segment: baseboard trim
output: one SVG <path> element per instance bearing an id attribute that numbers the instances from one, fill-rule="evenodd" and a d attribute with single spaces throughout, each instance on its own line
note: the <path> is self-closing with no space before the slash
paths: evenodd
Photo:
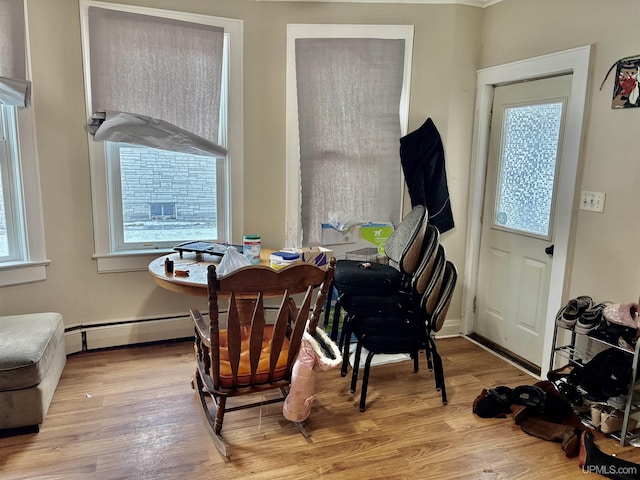
<path id="1" fill-rule="evenodd" d="M 483 347 L 485 350 L 490 351 L 511 363 L 519 368 L 536 377 L 541 379 L 541 368 L 525 359 L 509 351 L 490 340 L 476 333 L 471 333 L 466 337 L 475 343 Z"/>
<path id="2" fill-rule="evenodd" d="M 148 318 L 140 320 L 125 321 L 111 324 L 90 325 L 73 327 L 65 332 L 66 349 L 67 355 L 78 352 L 106 348 L 180 339 L 193 337 L 193 324 L 189 316 L 181 316 L 166 318 Z"/>
<path id="3" fill-rule="evenodd" d="M 459 336 L 461 333 L 461 324 L 460 319 L 447 319 L 444 323 L 441 329 L 436 334 L 436 338 L 451 337 Z"/>
<path id="4" fill-rule="evenodd" d="M 98 349 L 188 338 L 193 338 L 193 324 L 189 316 L 178 316 L 151 318 L 95 324 L 80 324 L 67 328 L 65 332 L 66 350 L 67 355 L 79 352 Z M 440 338 L 460 336 L 460 319 L 448 319 L 436 336 Z"/>

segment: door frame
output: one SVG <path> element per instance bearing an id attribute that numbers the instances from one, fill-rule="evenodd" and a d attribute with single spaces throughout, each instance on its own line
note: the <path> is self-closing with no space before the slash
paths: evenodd
<path id="1" fill-rule="evenodd" d="M 495 86 L 571 73 L 573 77 L 567 112 L 561 156 L 553 225 L 554 237 L 554 249 L 546 314 L 541 370 L 544 378 L 551 354 L 555 316 L 568 289 L 568 270 L 571 258 L 572 230 L 573 215 L 578 203 L 576 188 L 583 130 L 586 114 L 589 82 L 591 45 L 590 45 L 478 70 L 470 178 L 470 189 L 468 209 L 468 221 L 464 275 L 462 333 L 467 335 L 473 331 L 475 318 L 474 305 L 478 282 L 478 271 L 481 235 L 481 215 L 484 197 L 485 179 L 488 156 L 491 111 Z"/>

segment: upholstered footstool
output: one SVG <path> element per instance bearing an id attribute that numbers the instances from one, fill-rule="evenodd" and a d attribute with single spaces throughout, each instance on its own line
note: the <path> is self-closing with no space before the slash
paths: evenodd
<path id="1" fill-rule="evenodd" d="M 28 427 L 29 431 L 39 431 L 39 427 L 44 419 L 66 362 L 66 354 L 63 319 L 59 313 L 37 313 L 11 316 L 0 316 L 0 430 L 13 429 Z"/>

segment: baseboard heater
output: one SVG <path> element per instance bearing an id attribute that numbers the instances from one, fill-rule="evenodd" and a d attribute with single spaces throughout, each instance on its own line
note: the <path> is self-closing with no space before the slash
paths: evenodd
<path id="1" fill-rule="evenodd" d="M 67 355 L 79 352 L 114 347 L 140 344 L 163 341 L 194 338 L 193 323 L 188 315 L 157 318 L 149 318 L 109 323 L 73 326 L 65 331 L 66 350 Z M 460 336 L 460 320 L 447 320 L 436 336 L 441 337 Z"/>
<path id="2" fill-rule="evenodd" d="M 75 326 L 65 331 L 65 337 L 67 354 L 105 348 L 180 339 L 193 338 L 193 324 L 189 316 L 181 316 L 158 318 L 151 318 L 111 323 Z"/>

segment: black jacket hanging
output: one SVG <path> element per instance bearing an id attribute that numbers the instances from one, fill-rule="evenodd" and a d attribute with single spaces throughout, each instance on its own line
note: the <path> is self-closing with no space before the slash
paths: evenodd
<path id="1" fill-rule="evenodd" d="M 432 121 L 429 117 L 422 126 L 400 139 L 400 158 L 412 205 L 424 205 L 427 209 L 429 217 L 429 222 L 436 226 L 442 233 L 454 228 L 454 224 L 449 195 L 445 167 L 445 161 L 443 145 L 439 133 Z"/>

